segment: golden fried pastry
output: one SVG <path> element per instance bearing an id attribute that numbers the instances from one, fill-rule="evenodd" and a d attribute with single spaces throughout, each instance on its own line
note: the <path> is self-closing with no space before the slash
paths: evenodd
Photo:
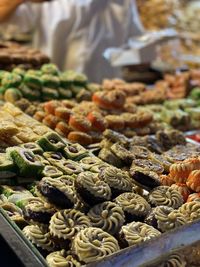
<path id="1" fill-rule="evenodd" d="M 198 193 L 200 192 L 200 170 L 195 170 L 190 173 L 188 178 L 186 182 L 187 186 L 192 190 Z"/>
<path id="2" fill-rule="evenodd" d="M 190 202 L 188 202 L 184 204 L 178 209 L 179 211 L 180 212 L 185 216 L 188 222 L 191 222 L 195 220 L 200 219 L 200 202 L 194 201 Z"/>

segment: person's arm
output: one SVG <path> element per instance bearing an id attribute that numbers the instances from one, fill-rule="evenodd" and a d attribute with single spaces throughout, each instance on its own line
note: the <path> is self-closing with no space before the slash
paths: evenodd
<path id="1" fill-rule="evenodd" d="M 14 13 L 18 6 L 24 2 L 24 0 L 0 0 L 0 23 L 4 22 L 5 21 Z"/>

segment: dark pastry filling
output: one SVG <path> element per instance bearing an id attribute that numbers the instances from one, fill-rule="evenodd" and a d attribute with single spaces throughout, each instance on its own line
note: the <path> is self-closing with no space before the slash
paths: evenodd
<path id="1" fill-rule="evenodd" d="M 32 220 L 40 223 L 47 224 L 48 224 L 50 220 L 52 215 L 53 215 L 53 213 L 43 212 L 44 211 L 37 212 L 30 210 L 25 210 L 23 213 L 25 220 Z"/>
<path id="2" fill-rule="evenodd" d="M 106 200 L 100 197 L 97 197 L 92 194 L 86 189 L 81 187 L 82 186 L 77 185 L 76 189 L 78 194 L 83 200 L 83 201 L 92 206 L 100 203 L 105 201 Z"/>
<path id="3" fill-rule="evenodd" d="M 52 186 L 45 182 L 44 182 L 39 185 L 38 184 L 38 189 L 44 197 L 45 196 L 49 201 L 49 202 L 54 204 L 62 208 L 72 208 L 74 204 L 65 194 L 56 188 Z"/>
<path id="4" fill-rule="evenodd" d="M 24 157 L 25 155 L 26 159 L 32 162 L 35 162 L 34 157 L 32 155 L 31 156 L 29 152 L 24 152 Z"/>
<path id="5" fill-rule="evenodd" d="M 77 153 L 79 151 L 74 147 L 70 146 L 69 145 L 68 150 L 73 153 Z"/>
<path id="6" fill-rule="evenodd" d="M 61 160 L 62 158 L 62 154 L 59 152 L 55 153 L 53 153 L 51 154 L 51 158 L 58 160 Z"/>
<path id="7" fill-rule="evenodd" d="M 140 184 L 149 188 L 150 189 L 152 189 L 156 187 L 161 185 L 159 180 L 152 176 L 139 171 L 135 171 L 133 177 L 134 180 Z"/>
<path id="8" fill-rule="evenodd" d="M 72 170 L 76 170 L 76 167 L 69 163 L 64 163 L 63 166 L 67 167 Z"/>

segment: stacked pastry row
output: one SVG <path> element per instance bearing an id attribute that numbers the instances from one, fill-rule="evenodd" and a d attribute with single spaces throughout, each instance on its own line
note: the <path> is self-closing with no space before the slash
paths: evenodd
<path id="1" fill-rule="evenodd" d="M 81 101 L 84 97 L 87 99 L 91 99 L 92 94 L 93 90 L 99 89 L 99 86 L 89 84 L 86 76 L 82 74 L 72 71 L 60 72 L 56 65 L 52 64 L 43 64 L 40 69 L 36 70 L 31 69 L 27 70 L 21 67 L 14 68 L 12 72 L 4 71 L 0 71 L 0 82 L 1 88 L 0 93 L 1 99 L 14 103 L 24 98 L 33 101 L 45 101 L 53 99 L 63 99 L 76 98 Z"/>
<path id="2" fill-rule="evenodd" d="M 142 135 L 147 134 L 155 130 L 154 126 L 152 125 L 153 117 L 151 112 L 145 111 L 139 111 L 135 105 L 125 105 L 124 102 L 125 99 L 123 95 L 122 105 L 118 108 L 117 107 L 107 109 L 100 106 L 94 102 L 84 101 L 79 104 L 68 100 L 58 101 L 51 101 L 46 103 L 41 107 L 40 105 L 40 110 L 35 113 L 34 118 L 42 122 L 51 128 L 56 130 L 60 134 L 66 137 L 73 142 L 77 142 L 83 145 L 86 145 L 99 142 L 102 138 L 102 132 L 106 129 L 112 129 L 119 132 L 123 132 L 127 136 L 131 137 L 137 134 Z M 110 95 L 113 102 L 120 102 L 120 94 L 116 93 Z M 158 123 L 157 128 L 162 126 Z"/>
<path id="3" fill-rule="evenodd" d="M 200 203 L 196 199 L 186 203 L 180 192 L 175 188 L 168 186 L 163 186 L 160 179 L 161 170 L 165 166 L 147 164 L 139 166 L 132 165 L 130 171 L 111 166 L 97 157 L 90 155 L 88 151 L 78 144 L 65 143 L 57 134 L 49 134 L 38 140 L 37 145 L 27 144 L 25 148 L 13 148 L 7 149 L 8 160 L 13 161 L 18 169 L 18 174 L 26 179 L 31 176 L 39 179 L 26 189 L 12 186 L 1 186 L 1 206 L 7 211 L 9 216 L 17 222 L 23 229 L 24 234 L 41 252 L 45 256 L 50 267 L 58 266 L 58 264 L 70 264 L 74 266 L 80 266 L 103 258 L 126 247 L 136 245 L 156 237 L 165 232 L 200 218 Z M 145 165 L 149 168 L 153 166 L 154 170 L 145 169 Z M 147 154 L 139 152 L 137 155 L 145 156 Z M 197 151 L 193 147 L 193 152 L 197 153 Z M 143 189 L 147 189 L 146 195 Z"/>

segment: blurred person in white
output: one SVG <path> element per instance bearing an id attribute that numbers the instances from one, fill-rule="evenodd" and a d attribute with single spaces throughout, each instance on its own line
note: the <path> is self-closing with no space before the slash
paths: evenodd
<path id="1" fill-rule="evenodd" d="M 42 0 L 0 0 L 0 25 L 4 30 L 13 25 L 18 28 L 21 32 L 28 32 L 32 31 L 34 34 L 33 43 L 34 47 L 38 48 L 50 56 L 53 62 L 58 65 L 61 70 L 72 69 L 77 71 L 84 72 L 92 82 L 99 82 L 104 78 L 119 77 L 119 69 L 113 69 L 102 55 L 105 49 L 109 47 L 119 47 L 126 43 L 130 37 L 138 36 L 144 31 L 140 21 L 135 0 Z"/>

